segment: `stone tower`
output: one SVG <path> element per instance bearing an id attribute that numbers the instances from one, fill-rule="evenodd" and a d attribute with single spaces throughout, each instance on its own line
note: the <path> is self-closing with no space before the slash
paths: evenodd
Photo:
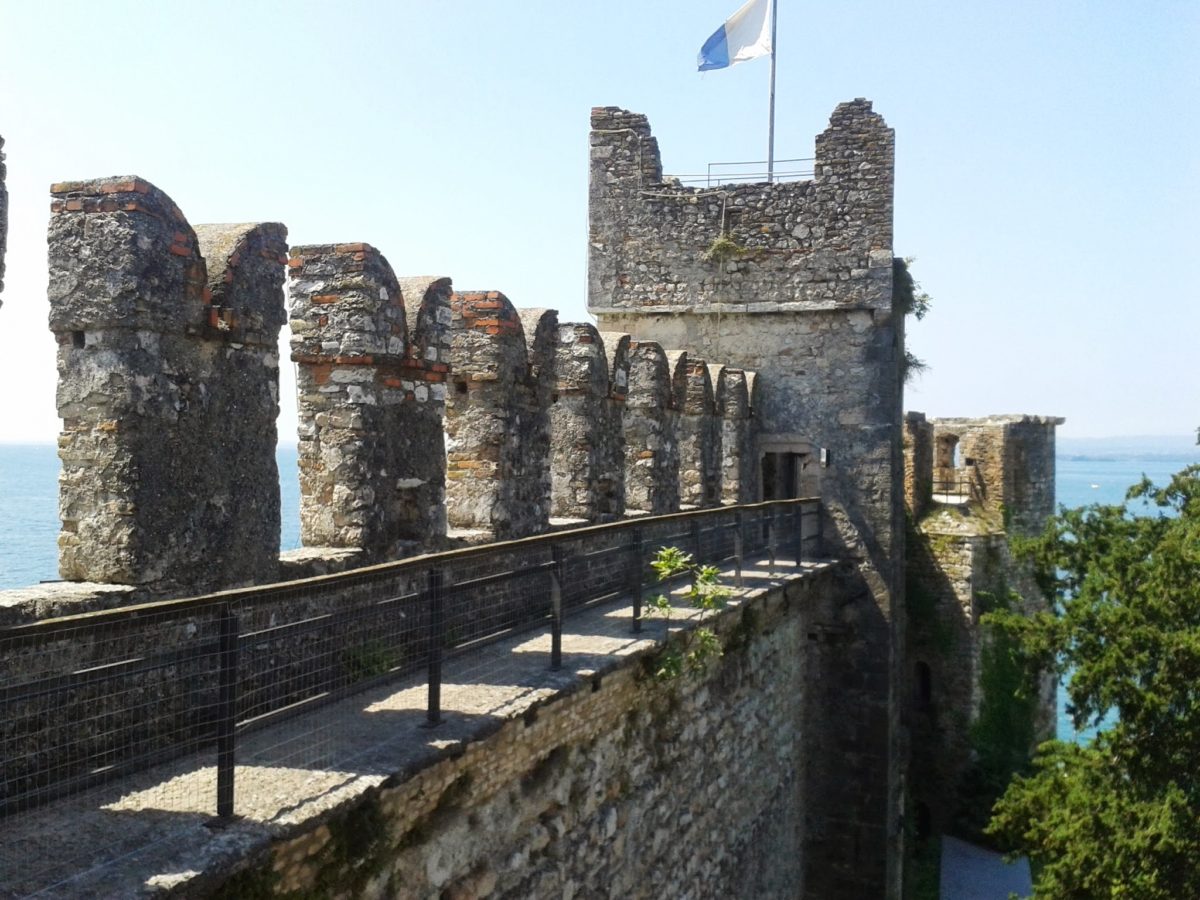
<path id="1" fill-rule="evenodd" d="M 746 471 L 758 473 L 746 500 L 820 494 L 826 513 L 823 538 L 830 554 L 847 561 L 843 574 L 855 603 L 817 612 L 809 646 L 813 691 L 805 726 L 816 760 L 806 774 L 806 832 L 800 839 L 806 859 L 822 861 L 808 867 L 805 889 L 813 897 L 882 896 L 895 890 L 900 791 L 895 667 L 902 656 L 898 612 L 903 535 L 900 360 L 903 355 L 903 313 L 892 308 L 894 133 L 865 99 L 839 104 L 817 142 L 811 181 L 690 188 L 663 177 L 658 147 L 645 116 L 610 107 L 592 109 L 589 211 L 589 307 L 603 331 L 628 332 L 635 343 L 647 341 L 757 373 L 757 448 Z"/>
<path id="2" fill-rule="evenodd" d="M 1009 539 L 1038 533 L 1055 508 L 1055 430 L 1063 418 L 1026 415 L 931 419 L 912 411 L 905 416 L 906 498 L 913 528 L 907 542 L 908 703 L 905 714 L 912 735 L 910 794 L 919 830 L 971 834 L 995 798 L 987 792 L 1003 773 L 994 770 L 1005 746 L 1017 757 L 1055 733 L 1055 682 L 1050 674 L 1043 678 L 1037 697 L 1013 701 L 1006 651 L 980 618 L 999 604 L 1031 612 L 1045 607 L 1027 566 L 1012 558 Z"/>

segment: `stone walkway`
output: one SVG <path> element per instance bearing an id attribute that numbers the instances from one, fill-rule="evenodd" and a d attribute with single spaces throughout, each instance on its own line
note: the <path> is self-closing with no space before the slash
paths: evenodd
<path id="1" fill-rule="evenodd" d="M 630 656 L 653 648 L 665 637 L 666 625 L 660 618 L 645 619 L 642 633 L 632 634 L 628 599 L 572 611 L 563 625 L 563 668 L 551 672 L 549 633 L 527 632 L 448 658 L 444 665 L 442 696 L 443 722 L 435 728 L 424 727 L 427 691 L 423 673 L 389 683 L 240 738 L 237 752 L 235 822 L 214 829 L 215 808 L 215 751 L 176 760 L 0 822 L 0 898 L 132 897 L 197 883 L 198 874 L 254 852 L 299 824 L 342 804 L 399 773 L 414 772 L 490 733 L 551 696 L 602 676 Z M 781 559 L 774 576 L 762 560 L 745 566 L 745 587 L 730 605 L 735 606 L 796 575 L 794 564 Z M 680 604 L 672 616 L 673 629 L 696 613 Z M 827 568 L 830 563 L 805 563 L 800 575 Z"/>
<path id="2" fill-rule="evenodd" d="M 940 900 L 1008 900 L 1010 893 L 1024 899 L 1032 895 L 1032 883 L 1028 859 L 1021 858 L 1012 863 L 1006 863 L 1001 854 L 947 836 L 942 838 L 942 852 L 940 870 Z"/>

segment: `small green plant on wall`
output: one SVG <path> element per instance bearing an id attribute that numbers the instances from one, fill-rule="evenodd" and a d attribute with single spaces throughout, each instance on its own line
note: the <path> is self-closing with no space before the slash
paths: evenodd
<path id="1" fill-rule="evenodd" d="M 722 656 L 721 641 L 707 624 L 713 614 L 723 609 L 732 595 L 732 591 L 720 583 L 718 567 L 696 564 L 691 555 L 675 547 L 661 547 L 650 564 L 662 583 L 684 575 L 691 579 L 683 598 L 701 613 L 695 628 L 685 634 L 679 643 L 669 646 L 659 658 L 655 676 L 662 680 L 675 679 L 685 674 L 697 674 L 703 672 L 711 661 Z M 668 622 L 674 610 L 668 594 L 660 594 L 650 599 L 648 613 L 663 616 Z"/>
<path id="2" fill-rule="evenodd" d="M 746 249 L 737 243 L 728 233 L 722 232 L 710 245 L 704 255 L 705 260 L 722 265 L 727 262 L 739 259 L 746 255 Z"/>

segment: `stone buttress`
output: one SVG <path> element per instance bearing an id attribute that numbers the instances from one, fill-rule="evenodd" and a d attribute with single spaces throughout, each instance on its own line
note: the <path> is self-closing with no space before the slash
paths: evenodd
<path id="1" fill-rule="evenodd" d="M 50 325 L 58 344 L 60 439 L 60 573 L 65 580 L 141 585 L 156 593 L 194 593 L 274 579 L 279 568 L 279 492 L 275 456 L 278 379 L 277 338 L 284 316 L 282 287 L 287 231 L 277 224 L 202 226 L 195 231 L 168 196 L 142 179 L 130 176 L 54 184 L 49 237 Z"/>
<path id="2" fill-rule="evenodd" d="M 635 344 L 652 340 L 664 348 L 759 374 L 758 401 L 753 408 L 761 460 L 774 463 L 772 496 L 816 489 L 823 500 L 823 540 L 829 554 L 847 561 L 849 605 L 821 610 L 813 652 L 815 685 L 808 732 L 816 761 L 808 769 L 805 854 L 829 863 L 808 869 L 806 888 L 812 895 L 831 898 L 894 895 L 899 889 L 902 748 L 897 672 L 903 663 L 901 612 L 903 537 L 901 414 L 902 311 L 892 309 L 894 133 L 865 99 L 839 104 L 816 141 L 813 177 L 808 181 L 688 187 L 663 177 L 659 149 L 645 116 L 613 107 L 593 108 L 590 139 L 588 303 L 600 329 L 628 332 Z"/>

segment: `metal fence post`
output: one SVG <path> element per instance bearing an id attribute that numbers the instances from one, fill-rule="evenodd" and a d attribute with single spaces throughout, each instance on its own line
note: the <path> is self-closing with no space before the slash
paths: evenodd
<path id="1" fill-rule="evenodd" d="M 795 567 L 800 568 L 802 564 L 803 554 L 803 503 L 796 503 L 793 509 L 792 520 L 793 536 L 792 536 L 795 554 Z"/>
<path id="2" fill-rule="evenodd" d="M 632 581 L 632 632 L 639 633 L 642 629 L 643 577 L 644 544 L 642 529 L 636 526 L 632 531 L 632 548 L 633 558 L 630 570 Z"/>
<path id="3" fill-rule="evenodd" d="M 735 514 L 734 525 L 735 529 L 734 540 L 734 553 L 736 572 L 736 584 L 739 589 L 744 586 L 743 577 L 743 561 L 744 557 L 743 534 L 744 529 L 743 514 L 742 509 L 736 509 Z"/>
<path id="4" fill-rule="evenodd" d="M 802 511 L 801 525 L 802 529 L 802 545 L 808 558 L 814 559 L 819 557 L 820 543 L 820 502 L 812 502 L 805 505 Z"/>
<path id="5" fill-rule="evenodd" d="M 428 574 L 427 597 L 429 606 L 428 679 L 427 726 L 435 726 L 441 722 L 441 711 L 440 698 L 442 675 L 442 658 L 446 632 L 444 604 L 444 573 L 442 568 L 430 568 Z"/>
<path id="6" fill-rule="evenodd" d="M 562 666 L 562 633 L 563 619 L 562 596 L 563 562 L 563 552 L 561 546 L 556 543 L 551 546 L 553 565 L 551 572 L 551 612 L 552 616 L 551 633 L 551 670 L 559 670 Z"/>
<path id="7" fill-rule="evenodd" d="M 218 619 L 218 658 L 219 664 L 217 718 L 217 817 L 224 819 L 232 818 L 234 814 L 236 713 L 239 636 L 238 617 L 231 604 L 227 603 L 221 607 Z"/>
<path id="8" fill-rule="evenodd" d="M 769 510 L 767 524 L 768 538 L 769 574 L 774 577 L 776 562 L 776 518 L 777 508 L 773 506 Z"/>
<path id="9" fill-rule="evenodd" d="M 700 566 L 704 561 L 702 550 L 702 535 L 701 522 L 699 517 L 693 517 L 691 520 L 691 534 L 695 555 L 695 563 Z"/>

